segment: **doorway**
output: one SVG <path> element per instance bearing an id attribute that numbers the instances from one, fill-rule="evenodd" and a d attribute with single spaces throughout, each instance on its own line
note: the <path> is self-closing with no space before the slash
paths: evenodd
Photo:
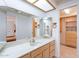
<path id="1" fill-rule="evenodd" d="M 64 9 L 60 11 L 60 47 L 61 45 L 60 50 L 61 58 L 76 58 L 76 54 L 77 42 L 77 6 L 72 6 L 74 7 L 71 7 Z"/>

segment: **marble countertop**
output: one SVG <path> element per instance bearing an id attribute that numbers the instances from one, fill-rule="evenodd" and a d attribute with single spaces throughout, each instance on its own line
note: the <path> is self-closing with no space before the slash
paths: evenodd
<path id="1" fill-rule="evenodd" d="M 1 51 L 0 52 L 0 58 L 14 58 L 21 57 L 21 56 L 30 52 L 48 43 L 54 40 L 53 38 L 45 39 L 40 38 L 42 39 L 37 39 L 35 43 L 32 45 L 29 43 L 31 42 L 27 42 L 26 39 L 14 41 L 14 42 L 7 43 L 7 44 L 3 50 Z"/>

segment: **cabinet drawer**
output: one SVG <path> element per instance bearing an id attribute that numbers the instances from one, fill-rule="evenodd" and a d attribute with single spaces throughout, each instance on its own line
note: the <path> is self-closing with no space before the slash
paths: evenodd
<path id="1" fill-rule="evenodd" d="M 55 57 L 55 51 L 51 51 L 49 55 L 51 55 L 48 57 L 52 58 Z"/>
<path id="2" fill-rule="evenodd" d="M 21 58 L 31 58 L 30 53 L 26 54 L 20 57 Z"/>

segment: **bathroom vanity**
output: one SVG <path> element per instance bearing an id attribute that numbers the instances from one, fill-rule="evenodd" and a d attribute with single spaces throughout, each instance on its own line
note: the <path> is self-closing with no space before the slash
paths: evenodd
<path id="1" fill-rule="evenodd" d="M 48 43 L 32 51 L 20 57 L 23 58 L 47 58 L 51 57 L 49 58 L 55 57 L 55 41 L 52 41 Z"/>
<path id="2" fill-rule="evenodd" d="M 52 38 L 48 38 L 50 39 L 37 39 L 35 43 L 33 44 L 35 45 L 30 45 L 30 42 L 28 42 L 24 41 L 27 39 L 19 40 L 18 40 L 13 43 L 12 41 L 12 44 L 11 42 L 7 44 L 2 52 L 0 52 L 0 58 L 51 58 L 55 57 L 55 40 Z M 10 45 L 11 43 L 12 45 Z M 23 41 L 23 42 L 22 43 L 22 41 Z"/>

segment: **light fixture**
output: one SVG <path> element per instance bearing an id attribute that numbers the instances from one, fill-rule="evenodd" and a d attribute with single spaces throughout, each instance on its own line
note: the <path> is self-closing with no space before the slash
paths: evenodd
<path id="1" fill-rule="evenodd" d="M 67 15 L 68 14 L 70 13 L 70 9 L 64 9 L 64 11 Z"/>
<path id="2" fill-rule="evenodd" d="M 48 0 L 24 0 L 27 2 L 31 4 L 41 10 L 45 12 L 51 11 L 52 10 L 56 8 L 52 5 L 54 4 L 50 4 L 52 3 Z"/>
<path id="3" fill-rule="evenodd" d="M 33 3 L 37 1 L 38 0 L 25 0 L 29 2 L 29 3 Z"/>
<path id="4" fill-rule="evenodd" d="M 45 0 L 40 0 L 38 1 L 37 1 L 34 5 L 45 11 L 48 11 L 54 9 L 54 7 L 53 7 Z"/>

